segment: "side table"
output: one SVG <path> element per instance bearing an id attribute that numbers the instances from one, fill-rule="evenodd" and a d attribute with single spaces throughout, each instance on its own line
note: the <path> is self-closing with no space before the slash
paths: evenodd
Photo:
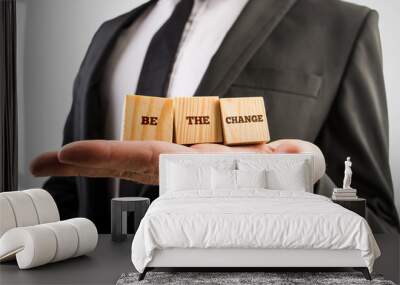
<path id="1" fill-rule="evenodd" d="M 141 197 L 122 197 L 118 198 L 113 198 L 111 201 L 111 231 L 112 241 L 124 241 L 127 237 L 127 213 L 132 212 L 134 216 L 134 233 L 135 233 L 150 204 L 150 199 Z"/>
<path id="2" fill-rule="evenodd" d="M 354 199 L 340 200 L 332 199 L 333 202 L 340 205 L 345 208 L 354 212 L 361 216 L 361 217 L 366 218 L 366 199 L 360 198 L 356 198 Z"/>

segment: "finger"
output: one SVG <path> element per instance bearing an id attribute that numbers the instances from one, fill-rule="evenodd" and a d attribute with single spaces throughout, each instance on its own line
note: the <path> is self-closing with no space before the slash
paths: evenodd
<path id="1" fill-rule="evenodd" d="M 35 176 L 39 177 L 48 176 L 86 176 L 93 177 L 95 174 L 93 170 L 89 169 L 81 168 L 76 166 L 63 163 L 58 160 L 58 152 L 48 152 L 50 153 L 45 153 L 39 156 L 32 162 L 31 167 L 31 173 Z"/>
<path id="2" fill-rule="evenodd" d="M 233 151 L 238 152 L 251 152 L 255 153 L 268 154 L 273 153 L 273 149 L 267 144 L 263 143 L 262 144 L 258 144 L 242 146 L 235 146 L 231 147 Z"/>
<path id="3" fill-rule="evenodd" d="M 298 153 L 306 151 L 302 143 L 299 143 L 302 141 L 296 140 L 279 140 L 269 143 L 269 145 L 273 148 L 273 152 L 276 153 Z"/>
<path id="4" fill-rule="evenodd" d="M 229 152 L 227 153 L 236 152 L 244 152 L 265 153 L 271 153 L 274 151 L 273 150 L 269 145 L 265 144 L 250 145 L 244 146 L 228 146 L 216 144 L 195 144 L 197 145 L 192 145 L 191 148 L 196 150 L 201 153 L 218 153 Z"/>
<path id="5" fill-rule="evenodd" d="M 200 153 L 214 153 L 225 152 L 229 152 L 231 151 L 230 148 L 224 145 L 214 144 L 196 144 L 191 146 L 190 147 L 190 148 Z"/>
<path id="6" fill-rule="evenodd" d="M 147 175 L 126 170 L 109 169 L 105 169 L 81 167 L 69 164 L 63 163 L 58 160 L 58 152 L 49 152 L 41 155 L 34 160 L 31 165 L 31 171 L 33 175 L 37 177 L 52 176 L 72 176 L 95 177 L 101 178 L 102 177 L 109 177 L 120 178 L 146 184 L 158 184 L 158 176 L 153 174 Z"/>
<path id="7" fill-rule="evenodd" d="M 31 163 L 30 167 L 30 171 L 35 177 L 50 176 L 47 174 L 51 171 L 53 173 L 55 173 L 64 172 L 61 170 L 63 166 L 59 161 L 58 158 L 58 154 L 57 150 L 52 152 L 47 152 L 40 155 L 35 158 Z"/>
<path id="8" fill-rule="evenodd" d="M 75 165 L 83 167 L 128 170 L 140 173 L 146 173 L 154 171 L 154 167 L 158 167 L 159 154 L 164 153 L 171 153 L 194 152 L 190 148 L 180 145 L 158 141 L 116 141 L 95 140 L 91 141 L 78 141 L 64 146 L 60 152 L 58 157 L 61 162 Z"/>
<path id="9" fill-rule="evenodd" d="M 277 140 L 272 142 L 267 145 L 269 145 L 273 148 L 275 153 L 302 153 L 307 152 L 312 153 L 316 153 L 320 152 L 319 148 L 315 145 L 314 144 L 307 141 L 295 139 L 280 139 L 282 140 Z"/>

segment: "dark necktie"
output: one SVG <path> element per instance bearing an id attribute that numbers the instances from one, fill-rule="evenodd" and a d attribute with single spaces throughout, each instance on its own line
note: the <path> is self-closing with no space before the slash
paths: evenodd
<path id="1" fill-rule="evenodd" d="M 142 68 L 137 87 L 136 94 L 144 95 L 165 97 L 166 94 L 170 76 L 184 28 L 189 17 L 195 0 L 181 0 L 176 6 L 171 16 L 153 37 L 148 48 Z M 158 187 L 143 185 L 120 179 L 120 197 L 129 196 L 141 196 L 150 198 L 152 200 L 158 197 Z"/>
<path id="2" fill-rule="evenodd" d="M 148 48 L 140 75 L 137 87 L 136 94 L 144 95 L 165 97 L 167 90 L 170 76 L 176 56 L 178 48 L 184 29 L 186 23 L 191 13 L 194 2 L 194 0 L 181 0 L 176 6 L 171 16 L 167 21 L 157 32 L 153 37 Z"/>

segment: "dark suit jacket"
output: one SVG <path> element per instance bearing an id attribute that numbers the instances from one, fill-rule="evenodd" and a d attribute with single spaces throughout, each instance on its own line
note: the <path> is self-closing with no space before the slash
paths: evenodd
<path id="1" fill-rule="evenodd" d="M 370 9 L 335 0 L 251 0 L 243 11 L 213 58 L 194 96 L 206 96 L 210 95 L 224 97 L 264 96 L 272 141 L 281 138 L 293 138 L 307 140 L 319 146 L 325 155 L 327 166 L 327 173 L 315 187 L 316 192 L 330 197 L 333 186 L 342 184 L 345 157 L 351 155 L 354 167 L 353 187 L 357 188 L 360 196 L 367 199 L 368 209 L 368 220 L 375 231 L 399 230 L 399 221 L 393 201 L 393 192 L 388 153 L 388 121 L 377 13 Z M 77 76 L 74 86 L 72 107 L 65 126 L 64 135 L 64 144 L 79 140 L 104 138 L 104 105 L 101 99 L 100 84 L 106 62 L 120 33 L 134 21 L 153 1 L 103 24 L 94 36 Z M 62 218 L 72 217 L 77 215 L 87 217 L 94 221 L 100 232 L 108 232 L 110 227 L 110 198 L 107 189 L 107 179 L 69 178 L 51 177 L 44 186 L 54 197 L 59 207 Z M 137 185 L 135 191 L 140 192 L 142 185 Z"/>

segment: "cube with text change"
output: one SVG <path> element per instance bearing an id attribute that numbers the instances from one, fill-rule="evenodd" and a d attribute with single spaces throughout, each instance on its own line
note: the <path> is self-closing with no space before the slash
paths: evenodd
<path id="1" fill-rule="evenodd" d="M 122 140 L 155 140 L 172 142 L 173 134 L 173 99 L 146 96 L 132 95 L 125 96 L 124 115 L 122 133 Z"/>
<path id="2" fill-rule="evenodd" d="M 270 140 L 269 132 L 265 108 L 263 97 L 246 97 L 242 98 L 224 98 L 220 99 L 221 112 L 224 136 L 224 144 L 229 145 L 234 145 L 258 143 L 264 143 Z"/>
<path id="3" fill-rule="evenodd" d="M 175 142 L 179 144 L 213 143 L 221 143 L 223 140 L 219 99 L 218 97 L 180 97 L 174 99 L 174 114 L 175 136 Z"/>

